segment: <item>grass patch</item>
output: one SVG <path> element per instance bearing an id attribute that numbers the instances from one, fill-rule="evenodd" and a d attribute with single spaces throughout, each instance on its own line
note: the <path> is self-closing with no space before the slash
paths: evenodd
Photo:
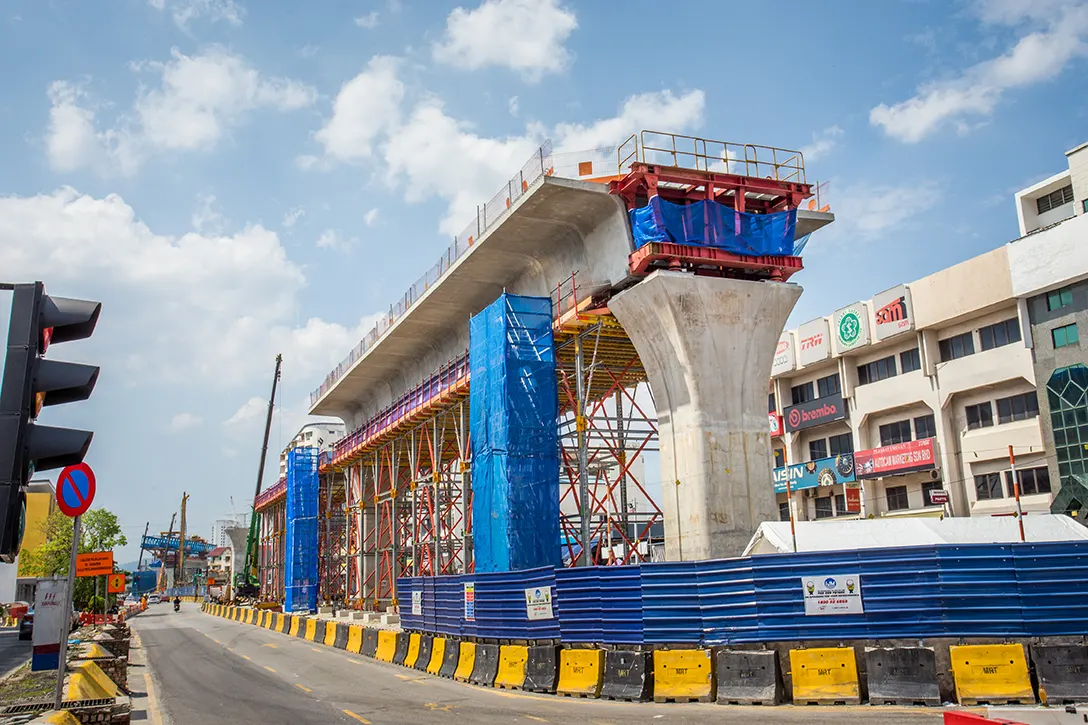
<path id="1" fill-rule="evenodd" d="M 55 694 L 56 670 L 31 672 L 29 662 L 0 683 L 0 705 L 8 705 L 51 700 Z"/>

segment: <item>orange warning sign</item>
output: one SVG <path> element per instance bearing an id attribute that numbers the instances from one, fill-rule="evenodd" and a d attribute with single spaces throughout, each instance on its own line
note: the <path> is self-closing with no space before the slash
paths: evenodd
<path id="1" fill-rule="evenodd" d="M 122 593 L 125 591 L 126 581 L 126 576 L 122 573 L 116 573 L 109 576 L 107 580 L 107 593 Z"/>
<path id="2" fill-rule="evenodd" d="M 110 550 L 106 552 L 95 552 L 78 554 L 76 560 L 76 576 L 90 576 L 107 575 L 113 573 L 113 554 Z"/>

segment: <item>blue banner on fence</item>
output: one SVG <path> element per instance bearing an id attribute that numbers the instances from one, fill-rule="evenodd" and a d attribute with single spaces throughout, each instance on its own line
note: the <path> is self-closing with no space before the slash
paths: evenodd
<path id="1" fill-rule="evenodd" d="M 829 486 L 856 481 L 853 454 L 840 455 L 792 465 L 774 468 L 774 493 L 786 493 L 786 480 L 790 481 L 790 490 L 794 491 L 821 486 Z"/>

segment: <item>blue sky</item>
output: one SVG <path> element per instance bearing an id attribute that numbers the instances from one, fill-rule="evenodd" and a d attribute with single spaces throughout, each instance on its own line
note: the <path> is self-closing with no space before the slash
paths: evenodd
<path id="1" fill-rule="evenodd" d="M 1076 0 L 900 0 L 779 3 L 773 13 L 749 3 L 580 2 L 553 0 L 468 0 L 464 2 L 364 0 L 310 4 L 244 0 L 112 0 L 108 2 L 4 0 L 0 7 L 0 279 L 43 279 L 52 293 L 103 300 L 100 329 L 91 341 L 57 347 L 54 355 L 104 367 L 91 402 L 49 410 L 47 423 L 89 427 L 97 433 L 88 459 L 98 472 L 100 503 L 120 513 L 130 535 L 166 527 L 184 488 L 191 493 L 191 527 L 208 529 L 215 516 L 243 506 L 251 494 L 274 353 L 285 353 L 282 402 L 270 447 L 279 450 L 303 421 L 308 393 L 449 243 L 452 237 L 546 137 L 567 150 L 614 145 L 634 131 L 653 128 L 805 150 L 809 180 L 826 180 L 837 222 L 808 245 L 796 323 L 985 251 L 1017 236 L 1013 191 L 1065 168 L 1064 151 L 1088 139 L 1088 96 L 1085 92 L 1088 6 Z"/>

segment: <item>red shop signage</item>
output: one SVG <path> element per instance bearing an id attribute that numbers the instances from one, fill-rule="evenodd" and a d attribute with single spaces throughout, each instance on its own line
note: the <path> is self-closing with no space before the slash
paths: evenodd
<path id="1" fill-rule="evenodd" d="M 936 447 L 934 437 L 911 441 L 854 453 L 856 478 L 873 478 L 891 474 L 899 474 L 936 468 Z"/>
<path id="2" fill-rule="evenodd" d="M 783 417 L 775 413 L 769 413 L 769 424 L 770 434 L 773 436 L 779 436 L 783 435 Z"/>

